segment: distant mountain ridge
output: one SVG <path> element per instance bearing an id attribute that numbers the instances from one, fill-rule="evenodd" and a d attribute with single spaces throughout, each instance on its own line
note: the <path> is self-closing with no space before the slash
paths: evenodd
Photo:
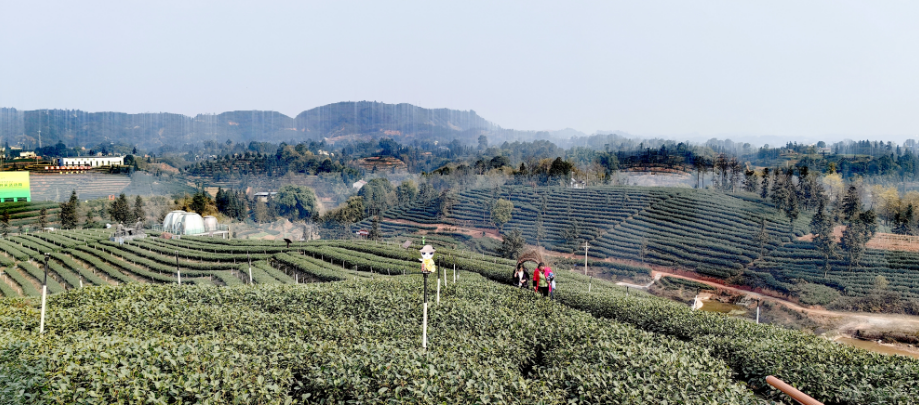
<path id="1" fill-rule="evenodd" d="M 21 145 L 28 148 L 52 145 L 60 141 L 70 146 L 88 146 L 111 142 L 134 144 L 143 149 L 177 148 L 184 144 L 195 144 L 209 140 L 221 142 L 247 143 L 251 141 L 290 142 L 325 140 L 330 142 L 389 137 L 405 143 L 415 140 L 448 141 L 455 139 L 468 143 L 476 143 L 479 135 L 507 131 L 477 115 L 475 111 L 464 111 L 448 109 L 429 109 L 407 104 L 390 104 L 366 101 L 334 103 L 304 111 L 293 118 L 275 111 L 234 111 L 217 114 L 200 114 L 193 117 L 170 113 L 148 113 L 132 114 L 116 112 L 90 112 L 60 109 L 23 111 L 12 108 L 0 108 L 0 138 L 11 145 Z M 535 132 L 510 131 L 519 139 L 521 134 L 535 136 Z"/>

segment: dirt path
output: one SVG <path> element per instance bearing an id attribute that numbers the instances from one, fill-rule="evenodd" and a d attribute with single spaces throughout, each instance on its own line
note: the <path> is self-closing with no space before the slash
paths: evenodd
<path id="1" fill-rule="evenodd" d="M 919 317 L 910 315 L 865 313 L 832 311 L 817 307 L 808 307 L 777 296 L 757 292 L 742 288 L 727 286 L 720 281 L 692 275 L 688 272 L 679 269 L 664 266 L 643 264 L 627 260 L 608 258 L 600 261 L 648 267 L 652 269 L 652 279 L 657 280 L 661 277 L 666 276 L 699 282 L 729 293 L 743 296 L 762 301 L 769 301 L 782 305 L 791 310 L 804 313 L 824 324 L 831 325 L 837 334 L 853 335 L 856 330 L 897 331 L 912 333 L 919 331 Z M 583 259 L 583 255 L 547 252 L 546 255 L 573 259 Z M 650 284 L 646 286 L 626 283 L 616 283 L 620 285 L 627 285 L 631 288 L 647 288 Z"/>
<path id="2" fill-rule="evenodd" d="M 467 227 L 445 224 L 425 224 L 402 219 L 394 219 L 384 218 L 383 221 L 421 227 L 436 227 L 436 232 L 454 232 L 476 237 L 482 237 L 484 231 L 485 236 L 497 240 L 502 240 L 501 236 L 497 230 L 493 229 Z"/>

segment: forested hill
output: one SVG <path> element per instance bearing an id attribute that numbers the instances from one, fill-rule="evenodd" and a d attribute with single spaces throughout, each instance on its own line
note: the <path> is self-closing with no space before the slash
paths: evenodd
<path id="1" fill-rule="evenodd" d="M 329 138 L 336 141 L 376 137 L 389 137 L 402 142 L 418 139 L 448 141 L 457 139 L 465 143 L 475 143 L 481 134 L 496 130 L 505 131 L 471 111 L 443 109 L 427 109 L 408 104 L 388 104 L 376 102 L 362 101 L 336 103 L 307 110 L 293 118 L 275 111 L 235 111 L 218 114 L 200 114 L 194 117 L 170 113 L 148 113 L 132 114 L 117 112 L 88 112 L 77 110 L 34 110 L 26 111 L 9 108 L 0 108 L 0 136 L 4 142 L 29 148 L 38 146 L 40 132 L 42 146 L 52 145 L 60 141 L 70 146 L 85 146 L 111 142 L 133 144 L 145 150 L 157 150 L 162 147 L 175 148 L 208 140 L 223 142 L 246 143 L 250 141 L 271 142 L 296 142 Z"/>

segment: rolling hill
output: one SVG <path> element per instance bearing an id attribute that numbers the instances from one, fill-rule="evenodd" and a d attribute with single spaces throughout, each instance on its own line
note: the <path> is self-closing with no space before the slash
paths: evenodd
<path id="1" fill-rule="evenodd" d="M 842 257 L 830 261 L 831 270 L 824 275 L 822 259 L 811 242 L 799 241 L 795 238 L 808 230 L 809 215 L 800 215 L 793 228 L 783 213 L 756 197 L 743 194 L 732 195 L 704 190 L 667 188 L 619 187 L 599 187 L 586 189 L 554 188 L 549 190 L 515 186 L 496 189 L 466 191 L 459 194 L 449 217 L 439 217 L 437 204 L 420 202 L 396 207 L 385 212 L 381 227 L 382 232 L 397 233 L 418 230 L 439 224 L 472 229 L 494 229 L 489 209 L 494 200 L 501 198 L 514 202 L 513 219 L 503 226 L 505 230 L 520 229 L 530 245 L 540 244 L 550 250 L 562 253 L 582 253 L 585 238 L 591 246 L 588 255 L 597 259 L 616 259 L 678 268 L 695 272 L 702 276 L 796 296 L 802 282 L 828 285 L 842 294 L 857 297 L 870 294 L 876 276 L 883 275 L 890 283 L 889 288 L 904 297 L 919 298 L 919 254 L 912 252 L 892 252 L 869 249 L 861 266 L 852 270 Z M 762 247 L 756 238 L 764 220 L 769 238 Z M 540 222 L 546 236 L 537 242 L 537 232 Z M 367 229 L 371 222 L 365 221 L 359 225 Z"/>
<path id="2" fill-rule="evenodd" d="M 60 141 L 69 146 L 88 146 L 111 142 L 131 144 L 150 150 L 166 145 L 174 147 L 206 141 L 246 143 L 251 141 L 268 142 L 281 142 L 330 139 L 341 140 L 365 136 L 388 137 L 401 141 L 420 139 L 449 141 L 455 138 L 467 143 L 474 143 L 483 131 L 500 130 L 497 126 L 478 116 L 475 112 L 446 109 L 429 109 L 406 104 L 391 104 L 363 101 L 335 103 L 310 109 L 292 117 L 273 111 L 235 111 L 216 114 L 200 114 L 194 117 L 170 113 L 154 113 L 88 112 L 77 110 L 35 110 L 23 111 L 10 108 L 0 108 L 0 137 L 12 144 L 37 145 L 39 128 L 43 145 L 52 145 Z"/>

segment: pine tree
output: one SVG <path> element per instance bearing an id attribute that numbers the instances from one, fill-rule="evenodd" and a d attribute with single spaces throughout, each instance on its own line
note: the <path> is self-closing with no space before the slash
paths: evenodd
<path id="1" fill-rule="evenodd" d="M 43 230 L 47 227 L 48 222 L 47 221 L 47 209 L 43 207 L 40 211 L 38 220 L 42 231 Z"/>
<path id="2" fill-rule="evenodd" d="M 836 250 L 837 246 L 833 232 L 834 225 L 830 217 L 825 211 L 825 206 L 823 201 L 820 200 L 817 211 L 813 217 L 811 223 L 811 232 L 814 236 L 813 243 L 824 256 L 824 261 L 825 279 L 829 269 L 829 258 L 838 256 Z"/>
<path id="3" fill-rule="evenodd" d="M 60 213 L 61 227 L 64 229 L 75 229 L 79 222 L 78 213 L 79 201 L 76 193 L 74 189 L 68 202 L 60 204 Z"/>
<path id="4" fill-rule="evenodd" d="M 892 230 L 893 233 L 903 235 L 913 235 L 914 233 L 913 223 L 914 213 L 914 208 L 912 204 L 908 204 L 905 212 L 897 212 L 894 216 L 894 226 Z"/>
<path id="5" fill-rule="evenodd" d="M 89 229 L 95 227 L 95 223 L 92 209 L 88 209 L 83 227 L 85 229 Z"/>
<path id="6" fill-rule="evenodd" d="M 800 213 L 798 206 L 798 199 L 797 195 L 793 190 L 789 190 L 786 204 L 784 209 L 786 216 L 789 220 L 790 226 L 793 233 L 794 231 L 794 221 L 796 220 Z"/>
<path id="7" fill-rule="evenodd" d="M 772 200 L 776 209 L 784 210 L 787 204 L 789 197 L 792 192 L 791 188 L 791 178 L 786 174 L 783 176 L 777 168 L 773 173 L 775 178 L 772 184 Z"/>
<path id="8" fill-rule="evenodd" d="M 514 229 L 503 236 L 502 244 L 497 250 L 502 257 L 515 260 L 518 259 L 520 254 L 525 246 L 525 240 L 522 233 L 519 229 Z"/>
<path id="9" fill-rule="evenodd" d="M 380 231 L 379 224 L 379 216 L 374 216 L 372 219 L 371 229 L 368 237 L 372 240 L 379 240 L 382 235 Z"/>
<path id="10" fill-rule="evenodd" d="M 769 178 L 770 170 L 768 167 L 763 169 L 763 175 L 761 191 L 761 198 L 765 199 L 768 197 L 769 185 Z"/>
<path id="11" fill-rule="evenodd" d="M 757 193 L 759 188 L 759 182 L 757 178 L 756 174 L 754 170 L 746 170 L 744 173 L 745 178 L 743 182 L 743 189 L 748 192 L 753 193 Z"/>
<path id="12" fill-rule="evenodd" d="M 761 221 L 761 226 L 759 231 L 756 236 L 756 239 L 760 246 L 760 258 L 763 258 L 765 254 L 765 246 L 771 239 L 766 227 L 766 222 L 764 218 Z"/>
<path id="13" fill-rule="evenodd" d="M 130 222 L 133 215 L 126 196 L 123 192 L 112 204 L 108 211 L 111 218 L 114 222 L 124 224 Z"/>
<path id="14" fill-rule="evenodd" d="M 644 260 L 649 250 L 648 247 L 648 242 L 646 237 L 642 237 L 640 241 L 639 252 L 641 263 L 644 264 Z"/>
<path id="15" fill-rule="evenodd" d="M 541 246 L 541 241 L 545 240 L 547 236 L 545 227 L 543 221 L 543 217 L 541 213 L 537 213 L 537 219 L 535 225 L 535 231 L 537 242 L 537 246 Z"/>
<path id="16" fill-rule="evenodd" d="M 8 236 L 9 229 L 10 223 L 10 215 L 7 209 L 3 209 L 2 218 L 0 218 L 0 232 L 4 237 Z"/>
<path id="17" fill-rule="evenodd" d="M 841 240 L 841 247 L 845 250 L 847 259 L 849 263 L 850 269 L 854 267 L 857 268 L 863 255 L 865 248 L 864 244 L 868 241 L 864 236 L 867 232 L 866 225 L 859 220 L 855 219 L 849 223 L 843 233 Z"/>
<path id="18" fill-rule="evenodd" d="M 228 199 L 230 193 L 226 192 L 221 188 L 218 188 L 215 198 L 215 202 L 218 212 L 226 214 L 229 206 L 229 197 Z"/>
<path id="19" fill-rule="evenodd" d="M 852 184 L 848 189 L 842 201 L 842 212 L 845 221 L 854 221 L 861 212 L 861 201 L 859 193 L 856 187 Z"/>
<path id="20" fill-rule="evenodd" d="M 133 210 L 133 222 L 145 222 L 146 218 L 146 213 L 145 213 L 143 200 L 141 196 L 136 196 L 135 203 Z"/>

